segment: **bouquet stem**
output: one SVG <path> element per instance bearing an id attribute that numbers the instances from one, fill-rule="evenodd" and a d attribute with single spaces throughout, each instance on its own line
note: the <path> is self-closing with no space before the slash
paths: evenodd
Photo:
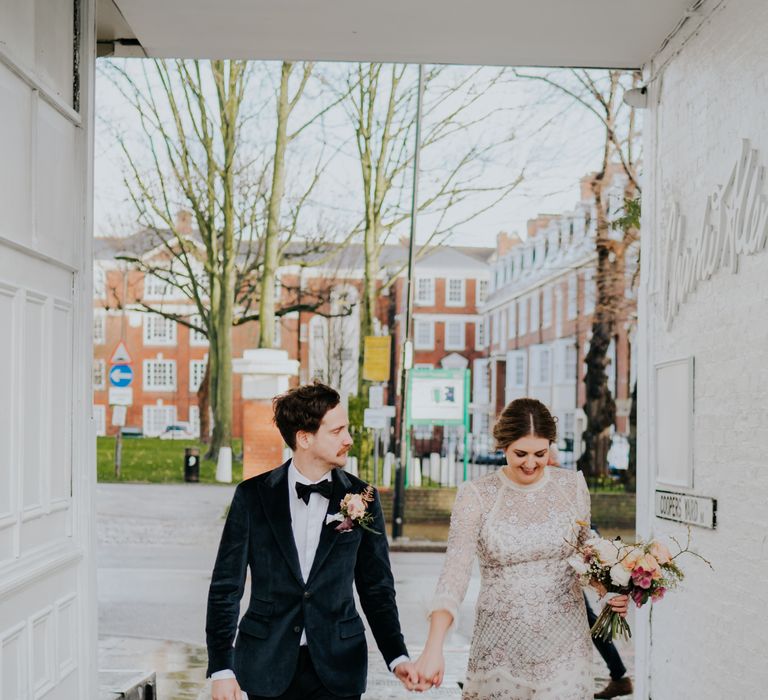
<path id="1" fill-rule="evenodd" d="M 623 617 L 614 611 L 609 605 L 605 605 L 591 629 L 591 635 L 595 638 L 605 641 L 611 641 L 617 637 L 621 636 L 625 641 L 631 638 L 631 631 L 629 625 Z"/>

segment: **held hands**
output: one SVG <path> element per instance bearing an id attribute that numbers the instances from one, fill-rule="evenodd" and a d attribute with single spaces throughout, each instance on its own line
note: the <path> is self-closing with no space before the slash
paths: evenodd
<path id="1" fill-rule="evenodd" d="M 434 649 L 426 647 L 415 664 L 419 679 L 419 686 L 416 690 L 425 690 L 433 687 L 440 687 L 443 681 L 445 666 L 442 649 Z"/>
<path id="2" fill-rule="evenodd" d="M 407 690 L 414 690 L 418 693 L 428 690 L 433 686 L 438 687 L 443 681 L 443 657 L 442 653 L 438 653 L 439 659 L 439 672 L 431 672 L 435 665 L 429 665 L 424 661 L 427 654 L 426 649 L 416 662 L 409 661 L 398 664 L 395 668 L 395 674 L 400 680 Z M 433 664 L 432 659 L 428 663 Z"/>
<path id="3" fill-rule="evenodd" d="M 229 679 L 221 679 L 212 681 L 211 696 L 212 700 L 241 700 L 242 696 L 242 692 L 235 678 Z"/>

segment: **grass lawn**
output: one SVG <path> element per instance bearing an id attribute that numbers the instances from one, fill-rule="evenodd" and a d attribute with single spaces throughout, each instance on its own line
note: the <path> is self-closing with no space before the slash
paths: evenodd
<path id="1" fill-rule="evenodd" d="M 99 482 L 125 482 L 180 483 L 184 481 L 184 448 L 189 447 L 196 447 L 200 449 L 201 456 L 205 454 L 206 446 L 194 440 L 161 440 L 157 438 L 122 438 L 122 456 L 121 479 L 116 479 L 114 471 L 115 437 L 98 437 L 97 442 L 97 473 Z M 202 459 L 200 467 L 200 483 L 215 483 L 216 462 Z M 232 470 L 233 484 L 242 480 L 242 463 L 233 461 Z M 241 440 L 233 440 L 233 454 L 239 454 L 242 449 Z"/>

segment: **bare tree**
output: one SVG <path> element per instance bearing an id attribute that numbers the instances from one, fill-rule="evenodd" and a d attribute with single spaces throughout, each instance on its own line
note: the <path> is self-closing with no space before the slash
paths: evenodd
<path id="1" fill-rule="evenodd" d="M 105 71 L 140 124 L 140 144 L 115 130 L 127 168 L 125 184 L 140 221 L 152 238 L 152 255 L 145 249 L 132 256 L 122 256 L 147 276 L 154 277 L 192 302 L 192 313 L 179 312 L 162 303 L 150 303 L 137 293 L 135 304 L 140 310 L 164 316 L 203 334 L 209 339 L 208 396 L 215 421 L 209 456 L 216 457 L 221 446 L 230 446 L 232 426 L 232 327 L 259 320 L 261 343 L 268 348 L 274 343 L 274 319 L 302 308 L 313 309 L 325 301 L 305 298 L 300 306 L 280 304 L 275 273 L 297 231 L 303 207 L 329 161 L 322 152 L 291 192 L 286 186 L 286 146 L 330 107 L 325 105 L 307 118 L 302 126 L 288 133 L 287 121 L 303 95 L 312 73 L 311 63 L 301 67 L 297 88 L 290 87 L 294 64 L 282 63 L 274 117 L 276 137 L 270 153 L 269 139 L 259 139 L 258 123 L 268 112 L 269 101 L 250 99 L 249 87 L 257 67 L 268 74 L 270 66 L 242 61 L 142 61 L 138 73 L 117 62 L 106 63 Z M 179 208 L 190 210 L 194 226 L 181 226 L 176 215 Z"/>
<path id="2" fill-rule="evenodd" d="M 637 284 L 639 265 L 639 199 L 641 192 L 638 174 L 640 160 L 639 131 L 635 110 L 624 103 L 622 98 L 626 90 L 639 85 L 640 73 L 616 70 L 600 71 L 574 69 L 569 71 L 549 72 L 514 70 L 514 77 L 544 83 L 557 93 L 566 96 L 588 111 L 604 127 L 600 169 L 592 177 L 591 184 L 596 222 L 596 299 L 590 344 L 585 360 L 587 366 L 585 378 L 587 427 L 584 433 L 585 450 L 579 459 L 579 468 L 588 474 L 599 476 L 607 473 L 607 456 L 610 445 L 610 429 L 616 422 L 616 404 L 609 388 L 607 372 L 609 346 L 619 323 L 628 320 L 632 307 L 627 298 L 627 289 Z M 617 206 L 609 195 L 613 173 L 621 172 L 625 179 L 623 196 Z"/>
<path id="3" fill-rule="evenodd" d="M 430 216 L 420 252 L 445 241 L 453 229 L 466 223 L 503 201 L 522 180 L 522 173 L 510 181 L 490 182 L 483 176 L 487 165 L 502 157 L 504 149 L 515 137 L 510 127 L 502 131 L 486 129 L 487 124 L 506 110 L 502 107 L 487 104 L 485 98 L 502 80 L 505 70 L 467 69 L 439 66 L 425 68 L 422 144 L 422 161 L 426 171 L 418 211 Z M 414 156 L 415 108 L 418 88 L 415 67 L 399 64 L 368 63 L 352 65 L 347 76 L 345 108 L 354 131 L 361 177 L 364 282 L 361 306 L 361 338 L 373 334 L 377 299 L 381 289 L 392 285 L 402 270 L 382 280 L 379 256 L 390 234 L 410 219 L 410 170 Z"/>

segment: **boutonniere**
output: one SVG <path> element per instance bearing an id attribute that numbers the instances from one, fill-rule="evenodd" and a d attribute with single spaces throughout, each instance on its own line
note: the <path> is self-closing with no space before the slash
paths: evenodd
<path id="1" fill-rule="evenodd" d="M 340 509 L 338 513 L 326 515 L 326 525 L 335 522 L 339 523 L 334 529 L 339 532 L 349 532 L 357 525 L 374 534 L 382 534 L 372 528 L 373 516 L 368 510 L 368 505 L 374 501 L 373 487 L 368 486 L 362 493 L 347 493 L 340 502 Z"/>

